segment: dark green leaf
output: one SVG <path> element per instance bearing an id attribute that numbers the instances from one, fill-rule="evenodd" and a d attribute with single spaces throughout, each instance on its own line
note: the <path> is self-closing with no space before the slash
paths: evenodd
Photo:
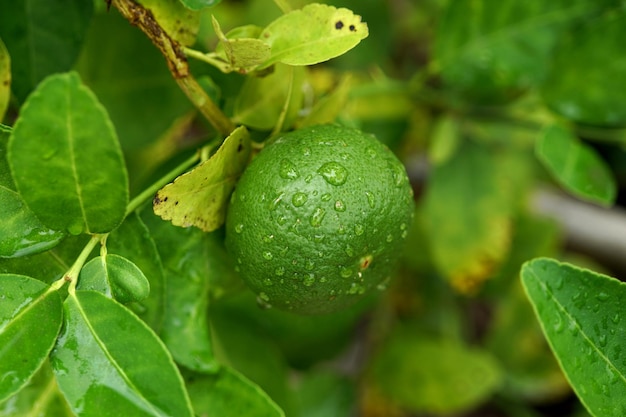
<path id="1" fill-rule="evenodd" d="M 141 31 L 131 25 L 116 12 L 98 14 L 92 21 L 77 68 L 85 82 L 94 92 L 106 108 L 115 126 L 124 149 L 137 149 L 156 140 L 171 126 L 176 119 L 192 109 L 192 105 L 173 79 L 161 54 Z"/>
<path id="2" fill-rule="evenodd" d="M 42 282 L 25 276 L 10 274 L 0 274 L 0 376 L 0 402 L 16 392 L 27 383 L 40 367 L 53 347 L 62 323 L 62 313 L 61 300 L 58 293 Z"/>
<path id="3" fill-rule="evenodd" d="M 433 339 L 424 334 L 417 334 L 414 330 L 404 329 L 394 333 L 374 360 L 373 373 L 377 387 L 395 402 L 403 407 L 415 412 L 443 414 L 451 414 L 470 410 L 486 400 L 494 391 L 501 380 L 501 372 L 495 360 L 485 351 L 469 348 L 455 341 Z"/>
<path id="4" fill-rule="evenodd" d="M 164 345 L 152 331 L 128 309 L 100 293 L 92 291 L 77 291 L 64 302 L 65 326 L 51 357 L 54 371 L 60 388 L 74 412 L 80 417 L 154 416 L 191 417 L 193 413 L 181 377 Z"/>
<path id="5" fill-rule="evenodd" d="M 200 10 L 204 8 L 213 6 L 218 4 L 222 0 L 180 0 L 182 4 L 192 10 Z"/>
<path id="6" fill-rule="evenodd" d="M 117 227 L 124 217 L 128 199 L 127 176 L 123 158 L 114 129 L 105 111 L 91 91 L 82 84 L 77 74 L 69 73 L 51 76 L 41 83 L 36 91 L 30 96 L 22 109 L 9 141 L 8 158 L 14 180 L 21 195 L 34 214 L 48 227 L 76 234 L 83 232 L 92 233 L 108 232 Z"/>
<path id="7" fill-rule="evenodd" d="M 593 148 L 579 141 L 571 131 L 557 125 L 553 125 L 546 128 L 536 144 L 536 152 L 539 159 L 556 179 L 563 186 L 571 193 L 583 199 L 604 205 L 609 205 L 614 202 L 617 190 L 616 182 L 606 164 Z"/>
<path id="8" fill-rule="evenodd" d="M 356 390 L 354 381 L 347 378 L 328 371 L 313 371 L 304 375 L 298 387 L 298 396 L 300 412 L 300 417 L 315 417 L 344 416 L 355 415 Z"/>
<path id="9" fill-rule="evenodd" d="M 556 111 L 570 119 L 584 124 L 606 126 L 626 126 L 626 99 L 622 92 L 626 87 L 626 57 L 623 53 L 623 45 L 621 41 L 626 35 L 626 14 L 622 8 L 613 13 L 606 13 L 601 17 L 590 22 L 563 36 L 555 51 L 550 71 L 542 87 L 542 94 L 547 104 Z"/>
<path id="10" fill-rule="evenodd" d="M 213 415 L 223 417 L 285 417 L 284 413 L 266 393 L 256 385 L 234 370 L 223 365 L 216 375 L 204 377 L 189 383 L 189 392 L 196 415 Z"/>
<path id="11" fill-rule="evenodd" d="M 11 89 L 11 62 L 9 53 L 0 37 L 0 122 L 2 121 L 9 104 Z"/>
<path id="12" fill-rule="evenodd" d="M 112 232 L 107 240 L 107 246 L 108 252 L 120 255 L 130 260 L 139 267 L 149 281 L 150 287 L 149 297 L 138 303 L 133 303 L 129 307 L 156 332 L 160 333 L 164 317 L 165 293 L 166 283 L 160 257 L 153 239 L 149 230 L 137 214 L 131 214 L 125 220 L 121 226 Z"/>
<path id="13" fill-rule="evenodd" d="M 105 256 L 99 256 L 86 263 L 80 273 L 77 288 L 81 290 L 91 290 L 98 291 L 124 304 L 145 299 L 149 295 L 150 287 L 148 280 L 140 269 L 133 263 L 127 259 L 118 255 L 112 254 L 108 254 Z"/>
<path id="14" fill-rule="evenodd" d="M 521 272 L 523 284 L 547 339 L 561 366 L 576 393 L 592 415 L 599 417 L 620 417 L 626 415 L 626 364 L 623 354 L 623 344 L 626 339 L 626 329 L 622 322 L 624 314 L 624 300 L 626 296 L 626 284 L 610 277 L 547 258 L 539 258 L 525 264 Z"/>
<path id="15" fill-rule="evenodd" d="M 20 101 L 25 100 L 28 94 L 46 77 L 51 74 L 70 70 L 78 57 L 93 10 L 93 2 L 80 0 L 25 0 L 20 1 L 3 1 L 0 5 L 0 36 L 4 41 L 12 57 L 13 77 L 13 91 Z"/>
<path id="16" fill-rule="evenodd" d="M 228 136 L 215 154 L 209 159 L 205 161 L 189 172 L 177 178 L 174 182 L 167 185 L 160 190 L 154 199 L 154 212 L 165 220 L 170 220 L 174 225 L 186 227 L 195 226 L 205 231 L 210 232 L 219 228 L 224 222 L 226 211 L 227 202 L 237 180 L 245 168 L 249 158 L 250 150 L 250 140 L 248 132 L 245 127 L 239 127 Z"/>

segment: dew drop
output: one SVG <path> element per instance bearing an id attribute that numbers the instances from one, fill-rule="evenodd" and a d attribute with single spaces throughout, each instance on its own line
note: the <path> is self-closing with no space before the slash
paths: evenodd
<path id="1" fill-rule="evenodd" d="M 313 176 L 314 175 L 310 174 L 305 177 L 305 181 L 306 183 L 310 183 L 313 177 Z"/>
<path id="2" fill-rule="evenodd" d="M 275 271 L 275 275 L 278 276 L 283 276 L 285 273 L 285 268 L 281 266 L 282 267 L 277 267 Z"/>
<path id="3" fill-rule="evenodd" d="M 325 277 L 321 277 L 319 280 L 320 283 L 324 283 L 327 282 L 327 278 Z"/>
<path id="4" fill-rule="evenodd" d="M 337 200 L 335 203 L 334 207 L 335 211 L 342 212 L 343 212 L 346 210 L 346 206 L 345 205 L 341 200 Z"/>
<path id="5" fill-rule="evenodd" d="M 263 237 L 262 239 L 264 243 L 271 243 L 273 240 L 275 235 L 271 234 Z"/>
<path id="6" fill-rule="evenodd" d="M 598 338 L 598 342 L 601 347 L 605 347 L 607 344 L 607 335 L 605 334 L 600 334 Z"/>
<path id="7" fill-rule="evenodd" d="M 312 274 L 308 274 L 303 280 L 303 284 L 306 286 L 312 286 L 315 282 L 315 275 L 311 273 Z"/>
<path id="8" fill-rule="evenodd" d="M 318 173 L 330 184 L 335 186 L 339 186 L 345 183 L 348 175 L 348 172 L 345 167 L 338 163 L 333 161 L 326 163 L 319 168 Z"/>
<path id="9" fill-rule="evenodd" d="M 615 314 L 615 315 L 611 317 L 611 321 L 615 324 L 618 324 L 620 320 L 620 316 L 619 314 Z"/>
<path id="10" fill-rule="evenodd" d="M 361 236 L 364 232 L 364 226 L 358 223 L 354 225 L 354 231 L 357 236 Z"/>
<path id="11" fill-rule="evenodd" d="M 610 297 L 609 293 L 601 292 L 596 295 L 596 299 L 603 302 L 608 300 Z"/>
<path id="12" fill-rule="evenodd" d="M 332 197 L 330 193 L 326 193 L 321 196 L 321 200 L 325 202 L 330 201 L 330 200 Z"/>
<path id="13" fill-rule="evenodd" d="M 563 319 L 560 314 L 556 314 L 553 325 L 554 329 L 557 333 L 559 333 L 563 331 L 565 327 L 565 324 Z"/>
<path id="14" fill-rule="evenodd" d="M 277 209 L 284 196 L 284 193 L 282 193 L 274 199 L 272 201 L 269 206 L 270 211 L 273 211 Z"/>
<path id="15" fill-rule="evenodd" d="M 346 233 L 345 226 L 341 224 L 342 225 L 339 225 L 337 232 L 340 235 L 344 235 Z"/>
<path id="16" fill-rule="evenodd" d="M 269 251 L 264 251 L 262 255 L 264 259 L 268 260 L 272 260 L 273 258 L 273 254 Z"/>
<path id="17" fill-rule="evenodd" d="M 258 296 L 257 297 L 257 304 L 260 308 L 264 309 L 268 309 L 271 308 L 271 304 L 269 302 L 269 297 L 264 292 L 260 292 Z"/>
<path id="18" fill-rule="evenodd" d="M 347 293 L 352 295 L 359 294 L 359 295 L 364 293 L 365 291 L 365 287 L 362 285 L 358 283 L 352 283 L 350 288 L 347 292 Z"/>
<path id="19" fill-rule="evenodd" d="M 351 277 L 353 273 L 351 269 L 346 267 L 341 267 L 340 274 L 343 278 L 347 278 Z"/>
<path id="20" fill-rule="evenodd" d="M 375 199 L 373 193 L 372 193 L 368 191 L 366 192 L 365 192 L 370 208 L 374 209 L 375 207 Z"/>
<path id="21" fill-rule="evenodd" d="M 386 238 L 386 241 L 389 243 L 393 241 L 393 236 L 390 234 L 388 234 Z"/>
<path id="22" fill-rule="evenodd" d="M 300 192 L 295 192 L 292 198 L 292 204 L 296 207 L 300 207 L 304 205 L 307 202 L 308 198 L 307 194 Z"/>
<path id="23" fill-rule="evenodd" d="M 284 215 L 279 215 L 277 219 L 277 223 L 280 225 L 284 225 L 287 221 L 287 217 Z"/>
<path id="24" fill-rule="evenodd" d="M 242 223 L 240 223 L 235 226 L 235 232 L 238 234 L 242 233 L 244 226 L 244 224 Z"/>
<path id="25" fill-rule="evenodd" d="M 345 153 L 342 153 L 340 156 L 343 161 L 344 159 L 344 161 L 349 159 L 349 154 Z"/>
<path id="26" fill-rule="evenodd" d="M 295 165 L 290 161 L 286 159 L 282 159 L 280 165 L 279 174 L 283 179 L 292 180 L 299 178 L 299 173 Z"/>
<path id="27" fill-rule="evenodd" d="M 306 156 L 307 157 L 311 155 L 311 149 L 309 147 L 305 147 L 303 150 L 303 156 Z"/>
<path id="28" fill-rule="evenodd" d="M 345 253 L 349 256 L 351 257 L 354 256 L 354 252 L 353 248 L 349 245 L 347 245 L 345 249 Z"/>
<path id="29" fill-rule="evenodd" d="M 323 242 L 325 236 L 322 234 L 318 234 L 320 235 L 314 235 L 313 240 L 315 243 L 319 243 Z"/>
<path id="30" fill-rule="evenodd" d="M 266 278 L 263 280 L 263 284 L 266 286 L 272 286 L 273 284 L 272 280 L 270 278 Z"/>
<path id="31" fill-rule="evenodd" d="M 366 152 L 371 158 L 375 158 L 377 156 L 377 152 L 372 148 L 368 148 L 367 147 Z"/>
<path id="32" fill-rule="evenodd" d="M 305 263 L 305 268 L 307 271 L 311 271 L 315 268 L 315 264 L 312 260 L 308 259 L 307 259 Z"/>
<path id="33" fill-rule="evenodd" d="M 323 208 L 317 207 L 314 212 L 310 219 L 310 225 L 314 227 L 319 227 L 321 224 L 323 220 L 325 215 L 325 211 Z"/>
<path id="34" fill-rule="evenodd" d="M 282 247 L 279 251 L 280 255 L 282 256 L 286 255 L 287 251 L 288 253 L 289 247 L 287 246 Z"/>

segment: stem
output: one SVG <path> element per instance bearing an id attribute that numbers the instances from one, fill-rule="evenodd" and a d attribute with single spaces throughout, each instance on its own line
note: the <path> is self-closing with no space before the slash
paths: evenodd
<path id="1" fill-rule="evenodd" d="M 68 290 L 70 294 L 73 294 L 75 291 L 78 276 L 82 268 L 93 250 L 103 237 L 103 235 L 93 235 L 89 241 L 85 246 L 77 258 L 74 263 L 70 268 L 64 275 L 62 279 L 56 282 L 63 281 L 70 282 L 70 286 Z"/>
<path id="2" fill-rule="evenodd" d="M 183 173 L 190 167 L 198 161 L 200 153 L 198 152 L 186 160 L 162 177 L 131 200 L 127 207 L 125 216 L 129 215 L 133 212 L 146 201 L 152 199 L 155 194 L 164 186 Z"/>
<path id="3" fill-rule="evenodd" d="M 210 98 L 190 73 L 186 56 L 183 47 L 166 33 L 149 10 L 132 0 L 111 0 L 110 2 L 130 23 L 143 31 L 164 56 L 170 71 L 180 87 L 191 101 L 221 135 L 226 136 L 234 130 L 234 124 L 219 108 Z"/>

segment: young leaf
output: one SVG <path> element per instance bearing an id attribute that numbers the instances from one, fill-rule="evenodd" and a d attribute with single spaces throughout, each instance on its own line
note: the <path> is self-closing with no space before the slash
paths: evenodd
<path id="1" fill-rule="evenodd" d="M 610 277 L 547 258 L 538 258 L 527 263 L 522 267 L 521 274 L 523 284 L 547 339 L 561 366 L 576 393 L 592 415 L 599 417 L 620 417 L 626 415 L 626 368 L 623 352 L 623 344 L 626 339 L 626 329 L 622 323 L 624 310 L 623 302 L 626 296 L 626 284 Z"/>
<path id="2" fill-rule="evenodd" d="M 247 77 L 235 101 L 233 118 L 235 122 L 260 130 L 271 130 L 279 120 L 286 103 L 288 103 L 287 112 L 284 125 L 289 125 L 296 118 L 301 106 L 303 98 L 303 86 L 305 78 L 305 68 L 291 67 L 279 64 L 275 66 L 273 73 L 264 77 Z"/>
<path id="3" fill-rule="evenodd" d="M 148 297 L 150 290 L 149 282 L 141 270 L 133 263 L 127 259 L 121 256 L 113 254 L 108 254 L 105 256 L 99 256 L 89 261 L 83 268 L 80 273 L 77 288 L 83 290 L 92 290 L 101 292 L 107 296 L 115 299 L 121 303 L 126 304 L 135 301 L 141 301 Z"/>
<path id="4" fill-rule="evenodd" d="M 60 388 L 73 411 L 80 417 L 125 416 L 152 416 L 191 417 L 193 413 L 180 375 L 164 345 L 152 331 L 127 308 L 98 292 L 90 291 L 77 291 L 66 299 L 64 306 L 65 316 L 64 329 L 51 356 L 53 368 Z"/>
<path id="5" fill-rule="evenodd" d="M 4 120 L 3 119 L 9 104 L 11 89 L 11 65 L 9 52 L 0 38 L 0 121 Z"/>
<path id="6" fill-rule="evenodd" d="M 377 387 L 399 405 L 418 413 L 453 414 L 470 410 L 478 405 L 492 394 L 501 380 L 502 374 L 495 360 L 485 351 L 476 350 L 462 345 L 457 341 L 430 338 L 424 334 L 416 334 L 414 330 L 399 329 L 388 341 L 374 360 L 372 374 Z"/>
<path id="7" fill-rule="evenodd" d="M 70 70 L 79 54 L 93 11 L 93 2 L 80 0 L 57 1 L 41 0 L 31 0 L 27 1 L 5 1 L 0 4 L 0 35 L 12 57 L 13 77 L 12 90 L 21 103 L 38 83 L 51 74 Z"/>
<path id="8" fill-rule="evenodd" d="M 546 167 L 559 183 L 565 187 L 571 193 L 583 199 L 603 205 L 610 205 L 614 202 L 617 191 L 616 183 L 607 165 L 597 153 L 590 147 L 579 141 L 572 132 L 558 125 L 553 125 L 546 128 L 536 143 L 536 153 L 539 159 Z"/>
<path id="9" fill-rule="evenodd" d="M 221 0 L 180 0 L 183 5 L 188 8 L 195 11 L 199 10 L 219 4 Z"/>
<path id="10" fill-rule="evenodd" d="M 213 415 L 223 417 L 284 417 L 285 413 L 280 408 L 268 395 L 255 384 L 233 369 L 222 365 L 217 375 L 203 377 L 193 381 L 189 385 L 189 392 L 196 415 Z"/>
<path id="11" fill-rule="evenodd" d="M 250 141 L 248 131 L 243 127 L 239 127 L 232 132 L 215 154 L 209 159 L 203 162 L 191 171 L 177 178 L 174 182 L 167 185 L 158 192 L 154 199 L 154 213 L 166 220 L 170 220 L 173 225 L 187 227 L 192 225 L 208 232 L 215 230 L 223 224 L 225 216 L 226 203 L 239 176 L 245 168 L 250 152 Z"/>
<path id="12" fill-rule="evenodd" d="M 40 367 L 53 347 L 60 329 L 62 321 L 62 304 L 58 293 L 45 284 L 32 278 L 20 275 L 10 274 L 0 274 L 0 376 L 0 402 L 12 395 L 25 385 Z"/>
<path id="13" fill-rule="evenodd" d="M 104 109 L 90 90 L 82 84 L 76 73 L 56 74 L 42 82 L 24 105 L 9 140 L 8 157 L 14 180 L 21 195 L 32 211 L 47 227 L 72 233 L 102 233 L 110 231 L 117 227 L 124 217 L 128 200 L 127 173 L 115 131 Z"/>
<path id="14" fill-rule="evenodd" d="M 15 186 L 11 176 L 6 157 L 6 148 L 10 133 L 10 129 L 0 129 L 0 228 L 3 232 L 0 236 L 0 257 L 20 257 L 44 251 L 53 247 L 63 238 L 64 234 L 45 227 L 34 214 L 30 211 L 21 197 L 15 190 Z"/>
<path id="15" fill-rule="evenodd" d="M 244 73 L 251 71 L 257 66 L 269 58 L 271 47 L 263 41 L 251 36 L 258 36 L 262 29 L 256 26 L 249 25 L 233 29 L 228 34 L 224 35 L 217 20 L 212 15 L 212 22 L 214 30 L 220 41 L 216 49 L 216 54 L 228 64 L 223 70 L 226 72 L 234 70 Z"/>
<path id="16" fill-rule="evenodd" d="M 329 60 L 345 53 L 357 45 L 360 41 L 368 36 L 368 29 L 367 24 L 361 21 L 361 17 L 346 8 L 336 8 L 325 4 L 311 3 L 299 10 L 295 10 L 280 17 L 268 25 L 258 37 L 271 46 L 271 56 L 259 68 L 266 68 L 276 63 L 280 62 L 290 65 L 311 65 Z"/>
<path id="17" fill-rule="evenodd" d="M 139 2 L 152 13 L 155 18 L 164 31 L 173 39 L 183 45 L 188 46 L 192 45 L 196 39 L 200 24 L 200 14 L 193 11 L 187 8 L 177 0 L 140 0 Z"/>

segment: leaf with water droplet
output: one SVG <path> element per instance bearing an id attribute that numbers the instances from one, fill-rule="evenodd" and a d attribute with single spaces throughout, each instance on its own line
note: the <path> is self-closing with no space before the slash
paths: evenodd
<path id="1" fill-rule="evenodd" d="M 0 274 L 0 376 L 0 403 L 25 385 L 43 363 L 53 347 L 62 324 L 62 304 L 58 293 L 42 282 L 26 276 L 11 274 Z"/>
<path id="2" fill-rule="evenodd" d="M 177 178 L 174 182 L 167 185 L 158 192 L 154 200 L 154 212 L 165 220 L 170 220 L 174 225 L 183 227 L 194 226 L 208 232 L 215 230 L 224 223 L 227 202 L 237 180 L 245 168 L 250 154 L 250 141 L 248 132 L 245 127 L 239 127 L 228 136 L 215 154 L 209 159 L 203 162 L 189 172 Z"/>
<path id="3" fill-rule="evenodd" d="M 626 284 L 610 277 L 547 258 L 539 258 L 524 264 L 522 271 L 522 281 L 547 339 L 570 383 L 582 402 L 594 416 L 615 417 L 623 416 L 623 411 L 626 407 L 626 363 L 621 356 L 621 349 L 615 349 L 621 346 L 626 338 L 626 329 L 614 323 L 611 318 L 624 314 L 623 301 L 626 297 Z M 562 331 L 563 326 L 553 320 L 556 313 L 570 331 Z M 583 299 L 577 298 L 577 294 L 589 294 Z M 604 390 L 595 390 L 599 386 L 604 386 Z M 558 285 L 559 279 L 563 279 L 563 285 Z"/>
<path id="4" fill-rule="evenodd" d="M 567 191 L 580 198 L 603 205 L 610 205 L 614 202 L 617 191 L 617 186 L 614 178 L 609 168 L 603 159 L 598 155 L 594 149 L 579 140 L 572 131 L 558 125 L 553 125 L 546 128 L 536 143 L 536 151 L 538 158 L 553 176 Z"/>
<path id="5" fill-rule="evenodd" d="M 310 65 L 329 60 L 346 52 L 356 46 L 360 41 L 368 36 L 368 29 L 367 24 L 361 21 L 361 17 L 346 8 L 338 8 L 323 4 L 313 3 L 283 15 L 268 25 L 258 37 L 271 46 L 271 56 L 258 68 L 266 68 L 278 62 L 296 66 Z"/>

